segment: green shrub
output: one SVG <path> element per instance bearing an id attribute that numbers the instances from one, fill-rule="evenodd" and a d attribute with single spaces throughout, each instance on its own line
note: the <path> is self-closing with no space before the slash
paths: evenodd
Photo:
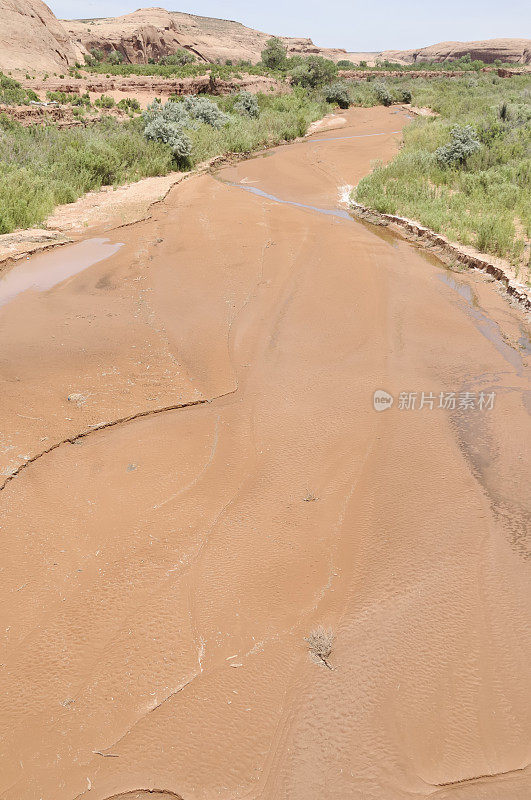
<path id="1" fill-rule="evenodd" d="M 115 101 L 112 97 L 102 94 L 101 97 L 95 100 L 95 106 L 99 108 L 109 109 L 115 106 Z"/>
<path id="2" fill-rule="evenodd" d="M 340 108 L 345 109 L 351 105 L 351 98 L 349 88 L 347 84 L 340 82 L 335 82 L 325 89 L 325 98 L 327 102 L 337 104 Z"/>
<path id="3" fill-rule="evenodd" d="M 234 104 L 233 108 L 235 112 L 243 116 L 258 117 L 260 112 L 258 101 L 255 95 L 247 91 L 240 92 L 236 101 Z"/>
<path id="4" fill-rule="evenodd" d="M 373 85 L 374 92 L 379 103 L 385 106 L 390 106 L 393 102 L 393 97 L 386 84 L 381 82 L 375 82 Z"/>
<path id="5" fill-rule="evenodd" d="M 124 60 L 124 55 L 120 51 L 116 50 L 112 50 L 107 57 L 108 63 L 115 65 L 121 64 Z"/>
<path id="6" fill-rule="evenodd" d="M 102 50 L 98 48 L 92 48 L 90 51 L 90 56 L 93 60 L 94 62 L 99 63 L 103 61 L 104 59 L 104 54 Z"/>
<path id="7" fill-rule="evenodd" d="M 412 101 L 412 93 L 410 89 L 399 89 L 398 92 L 398 97 L 399 101 L 406 104 L 410 104 Z"/>
<path id="8" fill-rule="evenodd" d="M 184 66 L 193 63 L 196 59 L 194 54 L 183 48 L 179 48 L 174 54 L 164 56 L 161 58 L 159 63 L 166 66 L 176 65 L 177 66 Z"/>
<path id="9" fill-rule="evenodd" d="M 269 69 L 276 70 L 280 70 L 284 68 L 286 64 L 286 55 L 287 51 L 285 46 L 279 38 L 275 37 L 269 39 L 261 53 L 261 59 L 263 64 Z"/>
<path id="10" fill-rule="evenodd" d="M 117 107 L 123 110 L 134 112 L 139 112 L 141 107 L 139 102 L 136 98 L 132 98 L 126 97 L 128 98 L 123 98 L 117 103 Z"/>
<path id="11" fill-rule="evenodd" d="M 7 76 L 0 71 L 0 103 L 8 105 L 27 105 L 31 100 L 36 101 L 39 99 L 36 93 L 31 90 L 24 89 L 17 81 Z"/>
<path id="12" fill-rule="evenodd" d="M 461 126 L 457 125 L 450 130 L 451 138 L 449 143 L 440 147 L 435 151 L 435 155 L 439 164 L 444 167 L 451 167 L 464 165 L 470 156 L 480 149 L 481 145 L 478 138 L 476 130 L 470 125 Z"/>

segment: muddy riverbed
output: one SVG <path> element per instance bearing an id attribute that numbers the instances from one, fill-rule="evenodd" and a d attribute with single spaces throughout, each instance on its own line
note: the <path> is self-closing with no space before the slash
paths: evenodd
<path id="1" fill-rule="evenodd" d="M 339 187 L 356 184 L 376 160 L 395 154 L 407 116 L 376 108 L 345 111 L 343 129 L 317 131 L 312 138 L 177 185 L 146 221 L 21 262 L 0 280 L 0 690 L 0 796 L 5 800 L 171 800 L 405 800 L 433 796 L 440 800 L 523 800 L 531 791 L 530 738 L 529 442 L 531 403 L 525 318 L 478 273 L 455 275 L 408 243 L 353 219 L 338 205 Z M 329 666 L 310 656 L 305 638 L 320 624 L 334 633 Z M 391 408 L 375 410 L 375 391 L 392 396 Z"/>

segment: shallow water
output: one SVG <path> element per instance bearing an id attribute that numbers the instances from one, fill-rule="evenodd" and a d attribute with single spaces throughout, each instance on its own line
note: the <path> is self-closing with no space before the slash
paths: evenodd
<path id="1" fill-rule="evenodd" d="M 0 279 L 0 306 L 7 304 L 24 291 L 31 290 L 42 292 L 48 290 L 66 279 L 115 254 L 124 245 L 120 243 L 111 243 L 109 239 L 101 238 L 93 238 L 82 242 L 54 249 L 52 251 L 31 257 L 19 263 Z"/>

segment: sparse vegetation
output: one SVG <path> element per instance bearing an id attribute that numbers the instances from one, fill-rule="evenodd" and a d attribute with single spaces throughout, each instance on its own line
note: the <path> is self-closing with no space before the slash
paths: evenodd
<path id="1" fill-rule="evenodd" d="M 117 104 L 117 108 L 127 111 L 131 113 L 136 113 L 140 112 L 141 108 L 139 101 L 135 98 L 122 98 Z"/>
<path id="2" fill-rule="evenodd" d="M 116 103 L 113 97 L 102 94 L 101 97 L 95 100 L 94 105 L 99 108 L 105 109 L 109 109 L 114 107 Z"/>
<path id="3" fill-rule="evenodd" d="M 82 95 L 75 93 L 70 93 L 59 91 L 48 91 L 46 94 L 48 101 L 56 102 L 62 105 L 84 106 L 88 107 L 91 105 L 88 93 Z"/>
<path id="4" fill-rule="evenodd" d="M 323 625 L 319 625 L 311 631 L 306 639 L 310 654 L 315 660 L 321 663 L 330 669 L 332 668 L 328 660 L 332 652 L 334 638 L 332 629 L 325 629 Z"/>
<path id="5" fill-rule="evenodd" d="M 150 120 L 140 115 L 124 122 L 108 117 L 90 126 L 60 129 L 54 125 L 25 127 L 6 115 L 0 115 L 0 234 L 42 223 L 56 205 L 73 201 L 85 193 L 105 185 L 115 185 L 154 175 L 163 175 L 178 167 L 190 168 L 199 162 L 226 152 L 249 152 L 266 145 L 271 145 L 303 135 L 311 122 L 322 116 L 327 108 L 326 103 L 297 88 L 293 93 L 280 96 L 261 94 L 257 96 L 260 117 L 243 116 L 231 112 L 237 96 L 188 98 L 172 103 L 169 118 L 178 128 L 160 137 L 153 128 L 143 135 Z M 75 106 L 73 111 L 83 114 L 84 106 Z M 222 126 L 208 124 L 207 120 L 223 122 Z M 170 136 L 172 132 L 179 135 L 180 142 Z M 185 135 L 191 144 L 188 148 Z"/>

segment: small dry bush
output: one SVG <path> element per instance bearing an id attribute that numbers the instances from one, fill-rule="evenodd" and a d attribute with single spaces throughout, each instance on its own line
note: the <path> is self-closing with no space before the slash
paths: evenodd
<path id="1" fill-rule="evenodd" d="M 332 630 L 324 628 L 324 626 L 320 625 L 311 631 L 308 637 L 306 637 L 310 653 L 315 659 L 319 660 L 331 669 L 328 659 L 331 654 L 333 645 L 334 638 Z"/>

